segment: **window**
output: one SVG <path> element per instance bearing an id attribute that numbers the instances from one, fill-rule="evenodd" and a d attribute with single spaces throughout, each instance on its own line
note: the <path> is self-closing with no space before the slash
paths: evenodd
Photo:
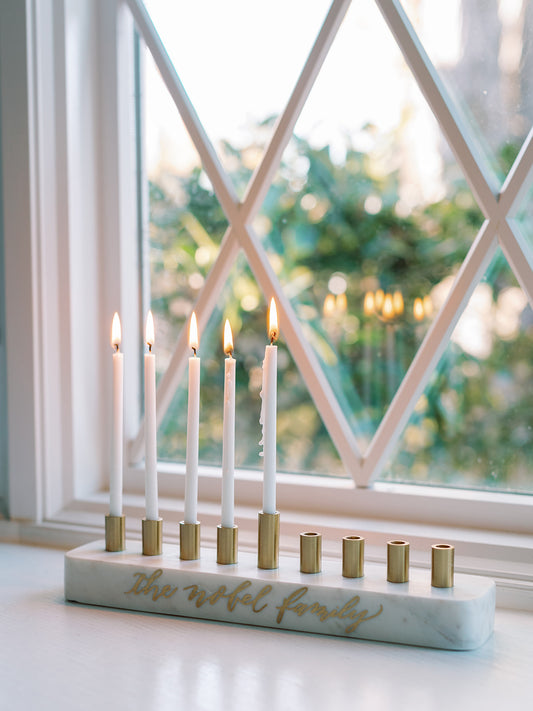
<path id="1" fill-rule="evenodd" d="M 504 252 L 523 242 L 519 228 L 505 220 L 511 210 L 491 218 L 490 199 L 476 193 L 491 190 L 507 176 L 532 123 L 523 88 L 529 60 L 529 18 L 520 3 L 483 9 L 486 32 L 479 38 L 475 3 L 405 3 L 408 17 L 399 3 L 334 4 L 317 43 L 325 56 L 307 61 L 317 74 L 313 82 L 295 84 L 305 102 L 301 111 L 290 104 L 283 117 L 293 130 L 283 133 L 273 124 L 288 93 L 286 77 L 303 61 L 302 47 L 272 52 L 271 40 L 286 48 L 283 32 L 297 21 L 310 49 L 327 5 L 315 2 L 308 14 L 294 3 L 295 16 L 280 25 L 271 6 L 267 46 L 239 46 L 238 38 L 248 41 L 249 18 L 239 2 L 228 5 L 212 27 L 228 27 L 222 35 L 203 28 L 201 17 L 220 11 L 210 1 L 180 9 L 154 1 L 147 4 L 166 47 L 154 50 L 153 25 L 145 18 L 142 32 L 147 38 L 145 115 L 150 189 L 151 296 L 161 335 L 160 369 L 176 373 L 161 384 L 165 413 L 159 441 L 162 459 L 184 460 L 186 391 L 177 383 L 186 358 L 180 334 L 195 302 L 205 309 L 203 414 L 204 436 L 200 451 L 206 464 L 220 462 L 221 357 L 218 342 L 224 316 L 230 315 L 242 337 L 239 361 L 240 465 L 258 466 L 258 398 L 265 291 L 276 291 L 288 313 L 288 351 L 279 366 L 283 401 L 278 414 L 280 471 L 352 475 L 360 485 L 376 479 L 530 492 L 527 462 L 533 441 L 528 390 L 518 385 L 532 376 L 524 354 L 530 350 L 533 328 L 527 296 L 529 247 L 525 244 L 514 273 L 492 236 L 499 231 Z M 186 129 L 202 127 L 192 107 L 183 122 L 169 95 L 185 96 L 178 77 L 161 80 L 154 65 L 169 61 L 167 48 L 199 109 L 204 111 L 206 132 L 192 142 Z M 261 174 L 261 158 L 268 164 L 270 139 L 280 152 L 262 188 L 263 200 L 241 226 L 231 204 L 254 191 L 246 186 Z M 213 137 L 221 161 L 203 170 L 198 152 L 208 150 Z M 457 273 L 485 251 L 483 269 L 458 283 Z M 240 91 L 251 82 L 239 70 L 243 53 L 261 92 Z M 221 246 L 225 234 L 242 252 L 233 265 Z M 419 349 L 432 359 L 428 368 L 410 367 Z M 410 19 L 438 65 L 437 74 L 419 44 Z M 218 60 L 216 65 L 195 61 L 205 45 Z M 228 277 L 212 288 L 217 267 Z M 527 154 L 515 164 L 529 170 Z M 267 70 L 284 81 L 266 81 Z M 213 291 L 209 305 L 203 292 Z"/>
<path id="2" fill-rule="evenodd" d="M 129 528 L 134 536 L 141 513 L 143 492 L 140 366 L 144 309 L 137 216 L 139 178 L 136 164 L 134 23 L 163 75 L 167 90 L 177 103 L 205 168 L 190 171 L 186 184 L 169 175 L 151 186 L 154 246 L 151 298 L 161 314 L 158 335 L 161 352 L 160 405 L 165 413 L 162 442 L 172 459 L 182 453 L 181 424 L 167 426 L 180 404 L 179 385 L 188 355 L 182 326 L 194 299 L 200 316 L 206 382 L 218 383 L 220 303 L 242 321 L 236 347 L 246 354 L 245 336 L 253 333 L 264 347 L 264 294 L 277 293 L 281 303 L 286 378 L 290 378 L 293 420 L 312 424 L 320 444 L 310 461 L 291 420 L 282 453 L 285 469 L 340 474 L 334 477 L 280 474 L 279 491 L 288 539 L 312 521 L 334 536 L 356 527 L 366 533 L 371 547 L 390 534 L 410 535 L 420 548 L 438 534 L 463 543 L 473 569 L 495 568 L 512 578 L 519 562 L 527 588 L 532 508 L 530 497 L 494 492 L 459 491 L 401 485 L 414 461 L 434 462 L 430 439 L 436 386 L 440 407 L 462 410 L 449 394 L 459 379 L 484 389 L 474 357 L 454 330 L 479 296 L 492 303 L 491 337 L 527 383 L 528 370 L 520 370 L 531 336 L 523 293 L 532 301 L 528 195 L 532 150 L 528 139 L 513 157 L 528 129 L 516 135 L 516 146 L 493 167 L 473 138 L 480 138 L 460 113 L 449 85 L 434 71 L 398 2 L 316 4 L 310 11 L 310 26 L 278 97 L 278 112 L 297 86 L 277 129 L 268 121 L 242 144 L 227 144 L 220 164 L 211 148 L 211 127 L 198 121 L 139 0 L 122 4 L 42 2 L 10 10 L 10 23 L 2 22 L 2 116 L 9 450 L 9 515 L 38 522 L 40 532 L 67 529 L 93 536 L 105 509 L 110 440 L 110 375 L 109 326 L 114 309 L 121 311 L 128 378 L 125 427 L 133 458 L 126 474 Z M 451 148 L 446 154 L 452 177 L 436 200 L 402 193 L 396 165 L 408 166 L 386 142 L 396 123 L 377 133 L 358 124 L 355 143 L 333 145 L 327 132 L 314 139 L 301 128 L 322 107 L 306 103 L 328 65 L 364 4 L 380 24 L 380 37 L 396 58 L 416 111 Z M 311 283 L 313 249 L 324 225 L 350 245 L 353 231 L 367 229 L 370 250 L 374 231 L 384 231 L 383 251 L 369 256 L 369 273 L 360 273 L 355 251 L 349 265 L 333 247 L 326 269 Z M 421 240 L 446 228 L 449 241 L 430 240 L 431 250 L 418 258 L 431 268 L 430 278 L 417 281 L 415 262 L 407 285 L 388 262 L 387 246 L 399 248 L 406 223 L 408 237 Z M 261 477 L 245 452 L 236 489 L 249 544 L 253 545 Z M 405 321 L 364 314 L 364 296 L 380 290 L 403 294 Z M 179 465 L 161 463 L 160 482 L 165 518 L 176 519 L 183 484 Z M 218 523 L 219 471 L 206 465 L 200 484 L 204 521 Z M 179 270 L 179 299 L 166 299 L 165 272 L 173 272 L 175 256 L 163 247 L 177 235 L 186 270 Z M 243 403 L 256 400 L 252 382 L 262 354 L 242 359 Z M 381 471 L 401 438 L 408 438 L 389 480 L 361 489 Z M 431 295 L 433 310 L 414 323 L 414 298 Z M 206 436 L 206 462 L 217 465 L 219 437 Z M 326 21 L 299 84 L 296 77 L 324 17 Z M 350 177 L 345 164 L 353 165 L 352 189 L 361 192 L 340 194 L 335 187 Z M 449 343 L 458 364 L 435 371 Z M 521 490 L 529 487 L 522 454 L 515 458 Z M 441 303 L 434 290 L 456 272 L 455 282 Z M 194 198 L 185 210 L 178 199 L 185 184 Z M 425 29 L 410 6 L 405 5 L 423 42 Z M 526 452 L 529 434 L 526 427 L 514 442 Z M 378 374 L 379 394 L 367 367 L 369 359 Z M 419 123 L 407 124 L 418 140 L 423 134 Z M 441 472 L 458 465 L 443 458 Z M 261 164 L 256 147 L 267 148 Z M 461 423 L 448 417 L 460 436 Z M 499 308 L 511 316 L 502 324 Z M 215 413 L 218 394 L 210 392 Z M 424 178 L 420 190 L 434 184 Z"/>

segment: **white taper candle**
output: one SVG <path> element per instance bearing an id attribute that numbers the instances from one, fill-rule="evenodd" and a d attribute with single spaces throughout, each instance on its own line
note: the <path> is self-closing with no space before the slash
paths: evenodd
<path id="1" fill-rule="evenodd" d="M 270 344 L 265 347 L 265 358 L 263 364 L 263 375 L 261 395 L 262 401 L 260 422 L 262 426 L 263 436 L 261 442 L 263 446 L 263 512 L 271 514 L 276 513 L 276 428 L 277 406 L 277 346 L 272 344 L 277 339 L 279 331 L 278 326 L 276 305 L 273 298 L 270 303 L 269 316 L 269 334 Z"/>
<path id="2" fill-rule="evenodd" d="M 149 350 L 144 356 L 145 414 L 145 494 L 146 520 L 155 520 L 159 519 L 158 506 L 157 461 L 156 388 L 155 356 L 151 351 L 154 341 L 154 328 L 152 312 L 149 310 L 146 322 L 146 340 Z"/>
<path id="3" fill-rule="evenodd" d="M 109 486 L 110 490 L 110 504 L 109 508 L 111 516 L 122 516 L 123 444 L 123 355 L 120 351 L 121 335 L 121 328 L 119 314 L 115 312 L 112 323 L 111 345 L 115 350 L 113 357 L 113 430 L 112 453 L 112 463 Z"/>
<path id="4" fill-rule="evenodd" d="M 222 485 L 221 520 L 222 527 L 234 527 L 234 470 L 235 448 L 235 398 L 236 376 L 236 360 L 232 357 L 233 349 L 233 339 L 230 324 L 226 319 L 224 331 L 224 351 L 228 356 L 225 361 L 224 398 L 223 421 Z"/>
<path id="5" fill-rule="evenodd" d="M 195 313 L 193 312 L 190 323 L 189 334 L 189 344 L 195 354 L 189 358 L 188 410 L 187 429 L 186 470 L 184 517 L 185 523 L 197 523 L 198 477 L 199 423 L 200 389 L 200 359 L 196 353 L 199 343 L 197 322 Z"/>

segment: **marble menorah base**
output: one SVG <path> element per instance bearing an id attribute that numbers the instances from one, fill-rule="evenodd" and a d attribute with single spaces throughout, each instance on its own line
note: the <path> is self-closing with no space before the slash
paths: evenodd
<path id="1" fill-rule="evenodd" d="M 472 650 L 482 645 L 492 633 L 495 607 L 495 583 L 487 578 L 456 574 L 454 588 L 442 589 L 430 587 L 430 571 L 411 569 L 409 583 L 387 583 L 385 565 L 366 563 L 364 578 L 350 579 L 342 577 L 340 561 L 324 561 L 322 573 L 300 574 L 298 558 L 280 557 L 278 570 L 258 570 L 256 554 L 241 552 L 236 565 L 217 565 L 215 549 L 202 549 L 200 561 L 181 561 L 177 545 L 164 545 L 162 556 L 142 556 L 140 541 L 128 541 L 126 550 L 118 553 L 106 552 L 104 542 L 98 541 L 80 547 L 65 554 L 65 596 L 68 601 L 123 609 L 338 636 L 354 640 L 364 639 L 452 650 Z"/>

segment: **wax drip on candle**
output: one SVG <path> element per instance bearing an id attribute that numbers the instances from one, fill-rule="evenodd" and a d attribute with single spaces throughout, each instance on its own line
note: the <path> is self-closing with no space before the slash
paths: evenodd
<path id="1" fill-rule="evenodd" d="M 268 315 L 268 334 L 271 346 L 279 338 L 279 328 L 277 310 L 276 304 L 274 298 L 272 298 L 270 304 Z M 259 444 L 260 447 L 264 447 L 264 435 L 265 413 L 265 399 L 263 389 L 261 389 L 260 394 L 261 402 L 261 406 L 259 422 L 262 434 Z M 264 458 L 264 451 L 262 448 L 258 455 Z M 262 368 L 264 373 L 265 365 L 265 360 L 263 360 Z"/>

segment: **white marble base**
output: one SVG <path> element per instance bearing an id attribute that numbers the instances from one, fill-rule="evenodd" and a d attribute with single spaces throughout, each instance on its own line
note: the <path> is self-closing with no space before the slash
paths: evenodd
<path id="1" fill-rule="evenodd" d="M 257 569 L 257 555 L 240 552 L 238 564 L 231 566 L 217 565 L 215 549 L 203 549 L 201 561 L 180 561 L 177 546 L 164 545 L 163 556 L 142 556 L 140 542 L 128 541 L 126 552 L 106 553 L 103 540 L 74 549 L 65 555 L 65 597 L 70 601 L 141 611 L 340 636 L 352 639 L 365 639 L 453 650 L 470 650 L 481 646 L 492 633 L 495 607 L 495 586 L 492 579 L 456 574 L 454 589 L 437 589 L 430 586 L 430 571 L 411 570 L 409 583 L 397 584 L 387 582 L 385 566 L 366 563 L 364 579 L 348 579 L 341 577 L 341 562 L 324 561 L 323 572 L 316 574 L 300 574 L 298 558 L 280 558 L 280 569 L 271 571 Z"/>

